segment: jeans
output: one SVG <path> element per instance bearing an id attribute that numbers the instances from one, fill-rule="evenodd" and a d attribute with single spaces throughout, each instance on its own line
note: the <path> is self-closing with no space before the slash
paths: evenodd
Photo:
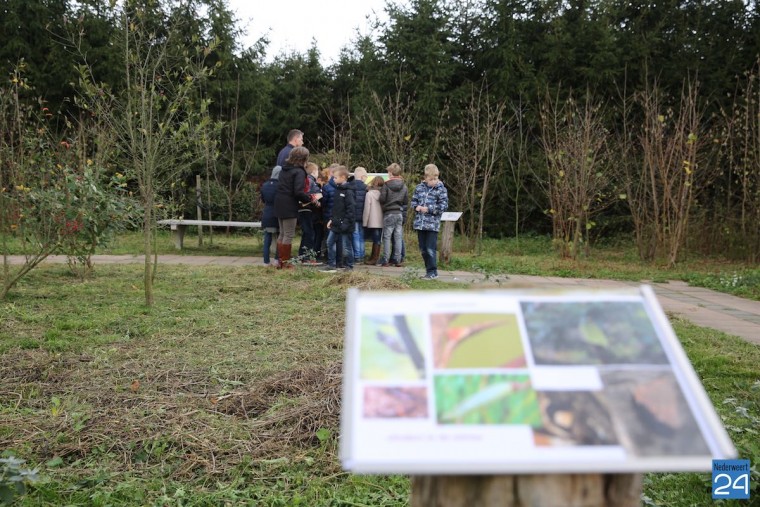
<path id="1" fill-rule="evenodd" d="M 275 236 L 279 233 L 264 232 L 263 245 L 263 260 L 265 264 L 270 264 L 270 253 L 273 236 Z M 279 253 L 276 249 L 275 254 L 275 259 L 279 259 Z"/>
<path id="2" fill-rule="evenodd" d="M 383 230 L 383 260 L 390 262 L 400 263 L 402 258 L 401 254 L 402 242 L 402 217 L 401 213 L 390 213 L 384 215 L 383 220 L 384 225 Z M 392 240 L 394 258 L 390 259 L 391 251 L 391 242 Z"/>
<path id="3" fill-rule="evenodd" d="M 363 262 L 365 255 L 364 230 L 363 226 L 361 222 L 355 222 L 354 229 L 352 234 L 353 250 L 353 254 L 356 262 Z"/>
<path id="4" fill-rule="evenodd" d="M 417 230 L 420 251 L 425 265 L 427 275 L 437 275 L 437 241 L 438 231 Z"/>
<path id="5" fill-rule="evenodd" d="M 343 262 L 344 266 L 348 268 L 353 268 L 354 260 L 352 236 L 352 232 L 344 233 L 337 233 L 330 229 L 327 239 L 328 263 L 330 267 L 337 267 L 337 257 L 338 245 L 340 245 L 340 250 L 342 254 Z"/>
<path id="6" fill-rule="evenodd" d="M 298 221 L 301 228 L 301 240 L 299 248 L 299 256 L 304 257 L 311 257 L 316 255 L 315 232 L 314 228 L 313 213 L 310 211 L 299 211 L 298 217 Z"/>
<path id="7" fill-rule="evenodd" d="M 382 235 L 382 228 L 367 228 L 366 232 L 369 234 L 373 245 L 375 244 L 379 245 L 381 243 Z"/>

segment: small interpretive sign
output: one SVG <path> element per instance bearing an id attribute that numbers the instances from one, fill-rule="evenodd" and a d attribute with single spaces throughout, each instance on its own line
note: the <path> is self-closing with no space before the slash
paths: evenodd
<path id="1" fill-rule="evenodd" d="M 463 212 L 445 212 L 441 214 L 441 221 L 450 221 L 454 222 L 458 220 L 462 217 Z"/>

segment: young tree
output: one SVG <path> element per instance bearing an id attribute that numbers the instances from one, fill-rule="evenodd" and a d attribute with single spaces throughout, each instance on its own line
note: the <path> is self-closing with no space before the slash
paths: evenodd
<path id="1" fill-rule="evenodd" d="M 92 80 L 91 70 L 85 67 L 80 68 L 84 93 L 93 112 L 105 123 L 112 134 L 127 177 L 136 182 L 144 212 L 142 219 L 144 258 L 144 288 L 146 305 L 151 306 L 154 300 L 153 283 L 157 266 L 157 257 L 154 253 L 154 232 L 159 202 L 158 193 L 162 188 L 167 188 L 175 177 L 194 160 L 192 148 L 198 145 L 190 140 L 198 122 L 197 105 L 191 101 L 195 89 L 208 75 L 208 71 L 202 64 L 202 56 L 211 51 L 208 47 L 200 49 L 200 55 L 191 47 L 178 54 L 176 38 L 182 34 L 181 27 L 171 21 L 162 26 L 146 7 L 132 3 L 120 12 L 118 42 L 122 52 L 122 68 L 124 75 L 124 89 L 112 92 Z"/>
<path id="2" fill-rule="evenodd" d="M 470 246 L 479 248 L 483 235 L 484 218 L 490 195 L 492 179 L 497 168 L 502 166 L 507 129 L 506 106 L 501 102 L 493 103 L 484 88 L 477 89 L 473 87 L 461 121 L 448 129 L 444 151 L 449 160 L 448 167 L 451 172 L 449 190 L 460 208 L 465 210 L 467 218 L 466 232 L 470 240 Z"/>
<path id="3" fill-rule="evenodd" d="M 561 256 L 577 258 L 583 242 L 588 254 L 590 230 L 594 227 L 593 217 L 618 198 L 613 188 L 618 182 L 617 165 L 611 162 L 607 141 L 608 133 L 602 121 L 603 114 L 600 106 L 593 101 L 588 91 L 582 103 L 577 103 L 572 97 L 561 103 L 556 99 L 547 99 L 542 114 L 542 143 L 546 154 L 548 177 L 544 188 L 551 207 L 548 212 L 552 220 L 554 242 Z"/>

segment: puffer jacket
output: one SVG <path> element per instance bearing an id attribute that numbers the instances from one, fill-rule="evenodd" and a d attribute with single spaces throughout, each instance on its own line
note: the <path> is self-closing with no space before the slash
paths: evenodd
<path id="1" fill-rule="evenodd" d="M 349 179 L 349 184 L 354 191 L 355 203 L 355 210 L 356 222 L 360 223 L 362 222 L 367 192 L 367 187 L 365 183 L 351 176 Z"/>
<path id="2" fill-rule="evenodd" d="M 415 230 L 432 231 L 439 231 L 441 214 L 448 209 L 448 195 L 447 190 L 442 182 L 438 181 L 436 185 L 431 187 L 424 181 L 415 188 L 411 203 L 411 210 L 415 210 L 417 206 L 423 206 L 429 208 L 427 213 L 415 212 L 413 227 Z"/>
<path id="3" fill-rule="evenodd" d="M 337 185 L 335 183 L 333 178 L 329 179 L 328 183 L 324 184 L 322 190 L 323 198 L 322 202 L 323 218 L 325 222 L 329 221 L 332 217 L 332 213 L 335 193 L 337 189 Z"/>
<path id="4" fill-rule="evenodd" d="M 332 211 L 332 219 L 331 228 L 335 233 L 344 234 L 353 232 L 355 220 L 355 202 L 354 191 L 351 184 L 347 182 L 336 187 L 336 191 L 334 195 L 334 203 Z"/>
<path id="5" fill-rule="evenodd" d="M 261 185 L 261 199 L 264 204 L 263 214 L 261 219 L 263 228 L 276 228 L 279 226 L 277 217 L 274 214 L 274 203 L 279 181 L 278 179 L 269 179 Z"/>

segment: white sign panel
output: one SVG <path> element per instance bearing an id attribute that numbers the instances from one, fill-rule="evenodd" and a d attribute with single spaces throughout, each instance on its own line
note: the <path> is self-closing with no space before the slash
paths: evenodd
<path id="1" fill-rule="evenodd" d="M 502 473 L 594 473 L 711 470 L 711 459 L 735 458 L 736 452 L 650 287 L 617 291 L 484 291 L 381 293 L 351 291 L 348 300 L 340 453 L 344 468 L 357 472 L 425 474 L 446 473 L 493 474 Z"/>
<path id="2" fill-rule="evenodd" d="M 441 214 L 441 221 L 457 221 L 462 216 L 463 212 L 445 212 Z"/>

